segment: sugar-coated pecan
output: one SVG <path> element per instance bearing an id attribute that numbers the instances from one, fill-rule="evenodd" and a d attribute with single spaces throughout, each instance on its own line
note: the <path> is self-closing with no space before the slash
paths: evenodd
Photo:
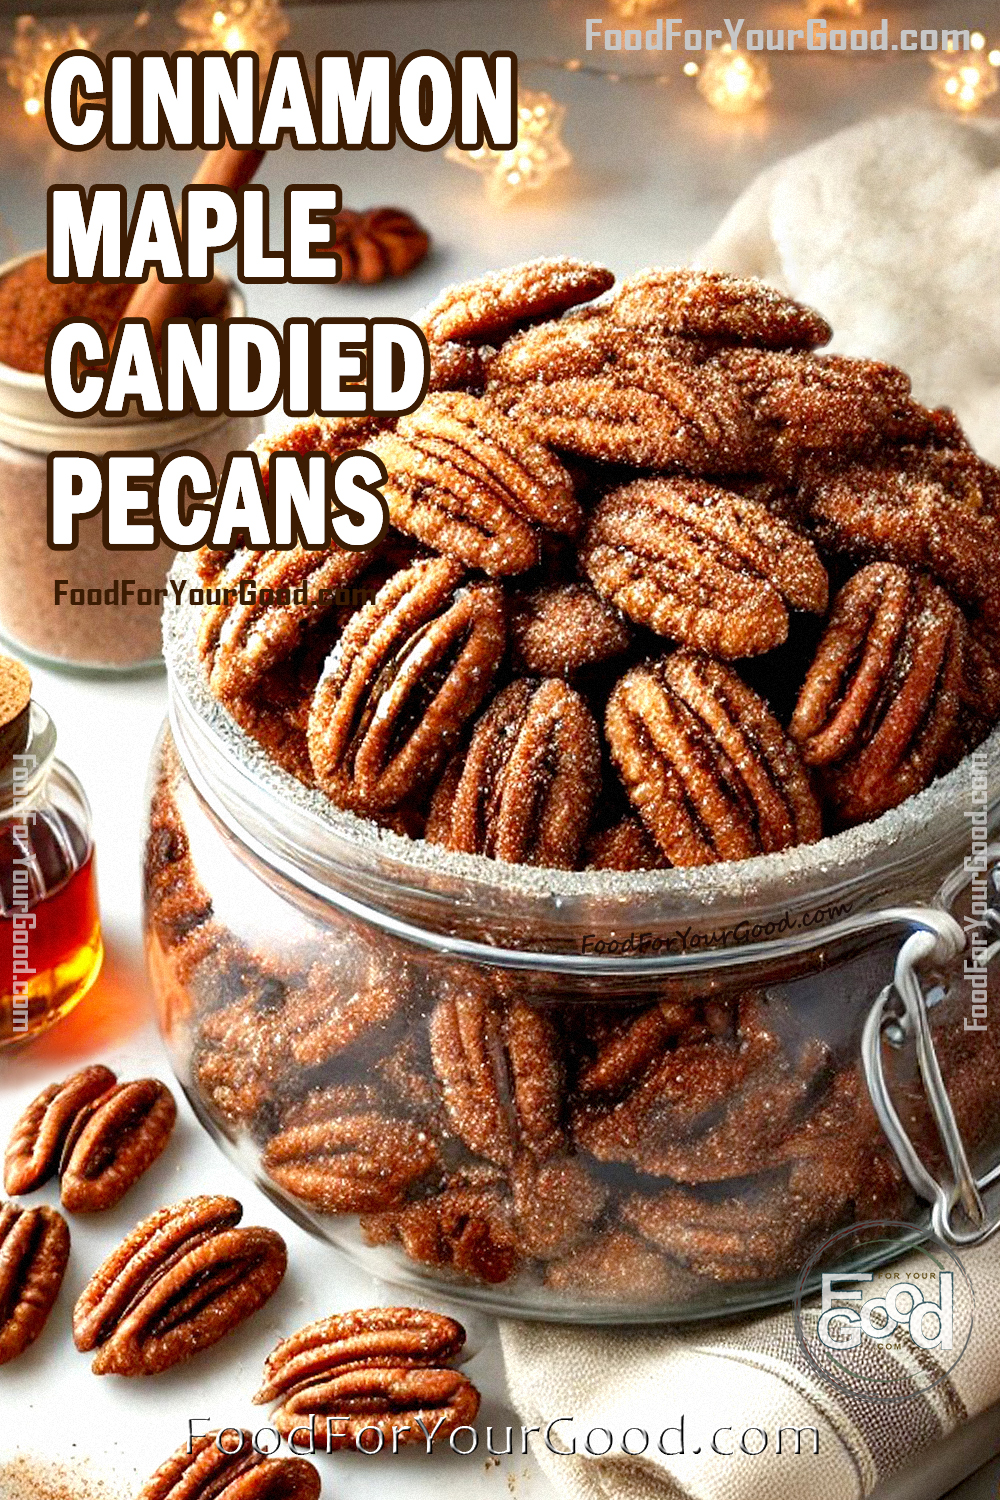
<path id="1" fill-rule="evenodd" d="M 992 628 L 1000 627 L 1000 593 L 996 590 L 993 563 L 1000 547 L 1000 474 L 966 451 L 899 449 L 871 462 L 854 464 L 811 477 L 805 488 L 811 522 L 818 541 L 828 549 L 859 560 L 886 560 L 928 571 L 963 604 L 979 612 Z"/>
<path id="2" fill-rule="evenodd" d="M 335 957 L 312 965 L 303 983 L 290 991 L 282 1016 L 281 1027 L 284 1046 L 298 1064 L 307 1067 L 323 1064 L 366 1038 L 374 1038 L 384 1046 L 387 1028 L 404 1010 L 419 981 L 414 973 L 404 962 L 391 960 L 372 943 L 359 938 L 356 945 L 345 945 Z"/>
<path id="3" fill-rule="evenodd" d="M 426 837 L 455 851 L 483 854 L 510 862 L 565 868 L 575 866 L 600 786 L 600 740 L 596 724 L 583 698 L 559 678 L 539 680 L 521 678 L 504 689 L 478 720 L 460 770 L 454 765 L 433 799 Z"/>
<path id="4" fill-rule="evenodd" d="M 929 784 L 949 746 L 960 712 L 966 625 L 961 610 L 933 580 L 890 563 L 876 563 L 861 570 L 841 590 L 803 686 L 790 728 L 807 763 L 823 768 L 826 792 L 840 819 L 849 823 L 872 818 Z"/>
<path id="5" fill-rule="evenodd" d="M 313 1322 L 278 1344 L 265 1362 L 263 1384 L 253 1398 L 255 1405 L 282 1401 L 304 1387 L 354 1368 L 404 1368 L 408 1366 L 441 1366 L 456 1357 L 464 1345 L 466 1336 L 463 1326 L 445 1314 L 405 1307 L 378 1307 L 351 1311 Z"/>
<path id="6" fill-rule="evenodd" d="M 439 343 L 448 340 L 474 340 L 480 342 L 498 342 L 521 323 L 555 315 L 593 299 L 614 285 L 614 274 L 599 265 L 565 258 L 538 259 L 484 275 L 476 281 L 448 288 L 422 315 L 421 322 L 429 340 Z"/>
<path id="7" fill-rule="evenodd" d="M 38 1338 L 47 1320 L 60 1289 L 69 1259 L 70 1237 L 66 1222 L 56 1210 L 48 1207 L 24 1209 L 12 1203 L 2 1203 L 0 1207 L 0 1365 L 13 1360 Z"/>
<path id="8" fill-rule="evenodd" d="M 765 1281 L 799 1268 L 808 1251 L 810 1237 L 823 1230 L 823 1222 L 799 1217 L 786 1185 L 781 1182 L 731 1198 L 703 1198 L 685 1188 L 673 1188 L 653 1196 L 634 1194 L 621 1207 L 622 1220 L 665 1253 L 697 1274 L 723 1282 Z"/>
<path id="9" fill-rule="evenodd" d="M 581 557 L 594 587 L 635 620 L 670 638 L 726 658 L 747 656 L 772 650 L 787 638 L 790 608 L 823 613 L 828 603 L 828 576 L 812 543 L 755 501 L 698 480 L 664 477 L 638 480 L 609 494 L 596 506 Z"/>
<path id="10" fill-rule="evenodd" d="M 367 446 L 371 440 L 387 423 L 387 419 L 369 414 L 353 414 L 333 417 L 311 416 L 295 420 L 256 438 L 250 447 L 258 459 L 264 481 L 268 482 L 270 458 L 279 452 L 303 455 L 322 453 L 333 459 Z"/>
<path id="11" fill-rule="evenodd" d="M 253 1436 L 249 1431 L 231 1428 L 198 1437 L 178 1450 L 148 1479 L 135 1500 L 319 1500 L 321 1489 L 320 1476 L 314 1466 L 301 1458 L 276 1458 L 258 1453 L 253 1446 Z M 239 1433 L 240 1445 L 234 1444 L 233 1432 Z"/>
<path id="12" fill-rule="evenodd" d="M 461 390 L 477 394 L 481 393 L 486 379 L 486 369 L 490 352 L 471 345 L 454 342 L 432 342 L 429 346 L 430 361 L 428 391 L 432 393 L 450 390 Z"/>
<path id="13" fill-rule="evenodd" d="M 641 871 L 667 868 L 670 862 L 650 837 L 641 821 L 636 817 L 625 817 L 609 828 L 603 829 L 590 836 L 584 850 L 586 868 L 596 870 Z"/>
<path id="14" fill-rule="evenodd" d="M 603 311 L 587 310 L 583 313 L 531 327 L 510 340 L 488 361 L 487 380 L 490 397 L 507 406 L 515 398 L 515 388 L 575 379 L 587 379 L 619 373 L 623 384 L 640 372 L 661 363 L 683 362 L 693 367 L 704 362 L 712 352 L 711 347 L 690 340 L 668 337 L 645 330 L 624 328 Z"/>
<path id="15" fill-rule="evenodd" d="M 176 1103 L 170 1090 L 157 1079 L 143 1079 L 117 1085 L 78 1112 L 65 1142 L 60 1168 L 62 1206 L 74 1212 L 90 1212 L 114 1207 L 164 1150 L 176 1121 Z"/>
<path id="16" fill-rule="evenodd" d="M 49 1085 L 29 1104 L 15 1125 L 6 1148 L 4 1167 L 5 1192 L 13 1196 L 27 1193 L 42 1185 L 58 1168 L 65 1141 L 73 1122 L 84 1107 L 108 1092 L 116 1083 L 116 1075 L 103 1065 L 90 1065 L 60 1082 Z"/>
<path id="17" fill-rule="evenodd" d="M 573 582 L 564 584 L 545 584 L 516 599 L 512 608 L 510 625 L 515 666 L 530 675 L 572 678 L 589 667 L 614 660 L 628 650 L 633 635 L 621 614 L 584 583 Z"/>
<path id="18" fill-rule="evenodd" d="M 418 540 L 473 567 L 498 576 L 521 573 L 540 563 L 539 529 L 573 534 L 580 526 L 581 514 L 567 470 L 540 442 L 531 425 L 514 420 L 480 398 L 461 391 L 447 391 L 428 396 L 416 411 L 400 419 L 394 432 L 384 434 L 370 446 L 389 472 L 383 491 L 394 526 Z"/>
<path id="19" fill-rule="evenodd" d="M 725 665 L 686 649 L 659 663 L 636 668 L 618 683 L 608 703 L 606 725 L 611 751 L 627 790 L 650 832 L 673 864 L 683 866 L 750 857 L 817 840 L 822 832 L 820 809 L 797 748 L 758 696 Z"/>
<path id="20" fill-rule="evenodd" d="M 269 1421 L 287 1439 L 297 1428 L 308 1427 L 315 1418 L 315 1440 L 320 1451 L 332 1452 L 344 1449 L 378 1450 L 377 1432 L 386 1445 L 425 1441 L 427 1432 L 433 1431 L 438 1439 L 445 1439 L 455 1429 L 473 1422 L 479 1410 L 480 1394 L 466 1376 L 452 1369 L 405 1365 L 395 1368 L 359 1366 L 311 1385 L 289 1397 Z"/>
<path id="21" fill-rule="evenodd" d="M 544 1281 L 548 1289 L 588 1301 L 641 1306 L 653 1303 L 683 1305 L 697 1299 L 704 1291 L 704 1285 L 691 1273 L 638 1237 L 620 1226 L 613 1226 L 591 1242 L 546 1266 Z"/>
<path id="22" fill-rule="evenodd" d="M 429 235 L 408 212 L 390 207 L 381 207 L 359 212 L 343 209 L 336 216 L 335 249 L 341 260 L 341 280 L 370 284 L 409 273 L 425 258 L 430 244 Z"/>
<path id="23" fill-rule="evenodd" d="M 230 1124 L 252 1126 L 275 1100 L 280 1102 L 294 1068 L 286 1029 L 281 1020 L 288 993 L 288 983 L 276 976 L 255 975 L 242 989 L 241 997 L 206 1014 L 198 1023 L 192 1065 L 193 1078 L 213 1113 Z"/>
<path id="24" fill-rule="evenodd" d="M 420 1200 L 397 1210 L 363 1216 L 360 1224 L 370 1245 L 400 1244 L 410 1259 L 432 1267 L 449 1270 L 491 1285 L 501 1284 L 515 1275 L 522 1259 L 511 1215 L 511 1206 L 502 1188 L 495 1183 L 460 1184 L 448 1187 L 431 1198 Z"/>
<path id="25" fill-rule="evenodd" d="M 375 1211 L 401 1204 L 409 1192 L 440 1166 L 435 1141 L 417 1124 L 371 1112 L 348 1113 L 334 1100 L 326 1113 L 310 1106 L 301 1124 L 293 1111 L 287 1116 L 282 1129 L 269 1142 L 263 1154 L 263 1167 L 272 1181 L 309 1206 L 325 1213 L 358 1213 Z"/>
<path id="26" fill-rule="evenodd" d="M 623 324 L 657 328 L 669 333 L 777 348 L 809 348 L 829 342 L 833 330 L 819 314 L 760 281 L 717 271 L 651 268 L 623 280 L 612 304 L 614 317 Z"/>
<path id="27" fill-rule="evenodd" d="M 567 1156 L 553 1158 L 540 1164 L 529 1155 L 522 1155 L 514 1165 L 511 1175 L 513 1209 L 520 1247 L 525 1254 L 544 1260 L 556 1259 L 567 1254 L 588 1239 L 608 1200 L 608 1186 L 596 1179 L 581 1160 Z"/>
<path id="28" fill-rule="evenodd" d="M 610 1026 L 588 1061 L 580 1070 L 575 1081 L 575 1091 L 582 1096 L 616 1095 L 662 1059 L 664 1049 L 690 1039 L 692 1031 L 703 1031 L 708 1038 L 712 1031 L 704 1025 L 701 1006 L 685 1002 L 663 1001 Z"/>
<path id="29" fill-rule="evenodd" d="M 218 1341 L 264 1305 L 283 1279 L 288 1257 L 283 1239 L 273 1229 L 238 1226 L 244 1210 L 232 1197 L 196 1197 L 160 1210 L 140 1223 L 98 1269 L 78 1299 L 73 1316 L 74 1341 L 81 1352 L 94 1351 L 93 1373 L 135 1376 L 155 1374 L 185 1360 Z"/>
<path id="30" fill-rule="evenodd" d="M 445 759 L 466 722 L 488 693 L 505 648 L 504 600 L 496 584 L 466 582 L 463 568 L 451 559 L 433 557 L 395 575 L 350 622 L 328 662 L 315 693 L 309 719 L 307 743 L 318 784 L 338 803 L 367 814 L 393 807 L 426 782 Z"/>

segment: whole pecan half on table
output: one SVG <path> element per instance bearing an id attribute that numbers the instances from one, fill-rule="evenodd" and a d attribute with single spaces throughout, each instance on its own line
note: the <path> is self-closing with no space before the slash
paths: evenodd
<path id="1" fill-rule="evenodd" d="M 217 1439 L 232 1443 L 231 1428 L 222 1432 L 205 1434 L 179 1449 L 144 1483 L 135 1500 L 320 1500 L 321 1479 L 315 1467 L 301 1458 L 277 1458 L 263 1455 L 254 1450 L 252 1433 L 240 1429 L 241 1445 L 229 1452 L 228 1447 L 220 1448 Z"/>
<path id="2" fill-rule="evenodd" d="M 606 725 L 611 751 L 630 796 L 648 829 L 672 863 L 679 866 L 707 864 L 726 859 L 742 859 L 816 841 L 822 834 L 821 810 L 797 748 L 763 702 L 729 667 L 697 652 L 683 650 L 660 662 L 635 669 L 619 681 L 607 705 Z"/>
<path id="3" fill-rule="evenodd" d="M 860 570 L 840 592 L 800 694 L 790 728 L 807 763 L 822 769 L 826 794 L 844 823 L 871 819 L 931 783 L 949 749 L 960 712 L 964 679 L 963 660 L 967 631 L 962 611 L 932 579 L 890 563 L 877 563 Z"/>
<path id="4" fill-rule="evenodd" d="M 397 573 L 349 623 L 327 663 L 315 693 L 309 718 L 308 739 L 311 762 L 319 785 L 339 804 L 370 815 L 393 807 L 430 778 L 448 754 L 461 729 L 489 691 L 504 651 L 506 636 L 503 598 L 496 584 L 466 580 L 464 568 L 449 558 L 432 558 Z"/>
<path id="5" fill-rule="evenodd" d="M 465 1330 L 447 1316 L 410 1308 L 376 1308 L 339 1315 L 312 1324 L 278 1345 L 266 1363 L 264 1384 L 253 1400 L 258 1403 L 281 1402 L 270 1421 L 285 1436 L 315 1420 L 317 1446 L 328 1451 L 365 1445 L 364 1429 L 377 1430 L 394 1451 L 397 1444 L 425 1440 L 428 1432 L 445 1439 L 455 1428 L 473 1422 L 479 1408 L 479 1393 L 465 1375 L 443 1366 L 465 1345 Z"/>
<path id="6" fill-rule="evenodd" d="M 43 1329 L 60 1290 L 70 1254 L 70 1236 L 66 1222 L 56 1210 L 48 1207 L 25 1209 L 11 1202 L 0 1205 L 0 1365 L 13 1360 L 38 1338 Z"/>
<path id="7" fill-rule="evenodd" d="M 41 1186 L 57 1171 L 68 1133 L 81 1110 L 108 1092 L 117 1083 L 116 1074 L 102 1065 L 90 1065 L 58 1083 L 50 1084 L 28 1105 L 15 1125 L 6 1148 L 4 1167 L 4 1183 L 7 1193 L 13 1196 L 28 1193 Z"/>
<path id="8" fill-rule="evenodd" d="M 170 1090 L 160 1081 L 151 1078 L 118 1084 L 78 1112 L 65 1142 L 60 1167 L 61 1199 L 65 1208 L 78 1212 L 105 1210 L 115 1206 L 164 1150 L 176 1120 L 176 1103 Z"/>
<path id="9" fill-rule="evenodd" d="M 163 1209 L 141 1222 L 96 1272 L 78 1300 L 73 1315 L 74 1341 L 81 1352 L 95 1351 L 92 1368 L 95 1374 L 152 1375 L 175 1365 L 218 1341 L 261 1307 L 276 1290 L 286 1272 L 287 1254 L 283 1239 L 273 1230 L 260 1227 L 238 1227 L 243 1207 L 231 1197 L 194 1197 Z"/>
<path id="10" fill-rule="evenodd" d="M 341 281 L 346 282 L 354 280 L 366 285 L 407 274 L 425 258 L 430 245 L 430 237 L 408 212 L 389 207 L 380 207 L 359 212 L 343 208 L 336 216 L 335 250 L 341 259 Z"/>

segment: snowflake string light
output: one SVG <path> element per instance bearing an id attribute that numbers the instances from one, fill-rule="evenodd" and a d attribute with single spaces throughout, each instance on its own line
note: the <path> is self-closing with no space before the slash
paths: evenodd
<path id="1" fill-rule="evenodd" d="M 625 19 L 641 17 L 664 8 L 667 0 L 612 0 L 613 7 L 619 16 Z"/>
<path id="2" fill-rule="evenodd" d="M 31 15 L 20 15 L 16 21 L 12 50 L 2 58 L 7 83 L 20 94 L 24 113 L 32 118 L 43 114 L 46 82 L 51 65 L 63 52 L 74 50 L 89 50 L 96 37 L 96 32 L 83 33 L 73 24 L 62 30 L 53 30 L 41 25 Z"/>
<path id="3" fill-rule="evenodd" d="M 740 114 L 747 113 L 766 98 L 772 87 L 767 63 L 727 44 L 707 54 L 697 74 L 697 89 L 712 107 L 724 113 Z"/>
<path id="4" fill-rule="evenodd" d="M 176 10 L 176 19 L 186 34 L 185 45 L 197 51 L 221 50 L 231 54 L 241 51 L 256 52 L 260 58 L 261 70 L 266 70 L 274 53 L 289 33 L 289 25 L 280 0 L 188 0 Z"/>
<path id="5" fill-rule="evenodd" d="M 560 138 L 566 109 L 546 93 L 520 90 L 518 98 L 518 135 L 515 147 L 507 151 L 495 150 L 485 145 L 477 150 L 464 150 L 452 144 L 445 152 L 446 158 L 485 175 L 488 195 L 494 201 L 503 205 L 525 191 L 542 188 L 555 172 L 569 165 L 573 159 Z"/>
<path id="6" fill-rule="evenodd" d="M 1000 87 L 1000 57 L 993 53 L 983 56 L 984 40 L 982 47 L 968 52 L 949 51 L 933 55 L 929 59 L 937 74 L 936 93 L 943 106 L 967 113 L 975 110 Z"/>

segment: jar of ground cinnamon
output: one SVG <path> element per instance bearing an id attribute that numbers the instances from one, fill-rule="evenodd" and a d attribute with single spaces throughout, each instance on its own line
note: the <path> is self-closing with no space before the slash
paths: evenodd
<path id="1" fill-rule="evenodd" d="M 220 473 L 227 452 L 245 449 L 261 429 L 260 419 L 187 413 L 180 416 L 119 418 L 66 416 L 53 405 L 45 388 L 44 363 L 48 338 L 57 325 L 71 316 L 92 319 L 111 335 L 133 291 L 132 285 L 58 284 L 48 282 L 44 253 L 21 256 L 0 268 L 0 635 L 19 652 L 55 665 L 97 671 L 134 671 L 160 664 L 160 618 L 166 574 L 174 555 L 171 548 L 112 552 L 104 548 L 100 514 L 80 521 L 78 546 L 72 551 L 53 551 L 47 545 L 47 458 L 52 451 L 73 451 L 101 455 L 122 450 L 154 451 L 163 456 L 179 449 L 194 449 Z M 206 287 L 192 287 L 186 316 L 242 316 L 246 310 L 237 289 L 222 277 Z"/>

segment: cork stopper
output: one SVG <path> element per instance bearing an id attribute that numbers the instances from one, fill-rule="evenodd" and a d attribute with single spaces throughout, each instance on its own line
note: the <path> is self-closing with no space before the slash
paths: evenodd
<path id="1" fill-rule="evenodd" d="M 29 739 L 32 681 L 28 671 L 20 662 L 0 654 L 0 769 L 7 767 L 13 761 L 13 757 L 23 751 Z"/>

